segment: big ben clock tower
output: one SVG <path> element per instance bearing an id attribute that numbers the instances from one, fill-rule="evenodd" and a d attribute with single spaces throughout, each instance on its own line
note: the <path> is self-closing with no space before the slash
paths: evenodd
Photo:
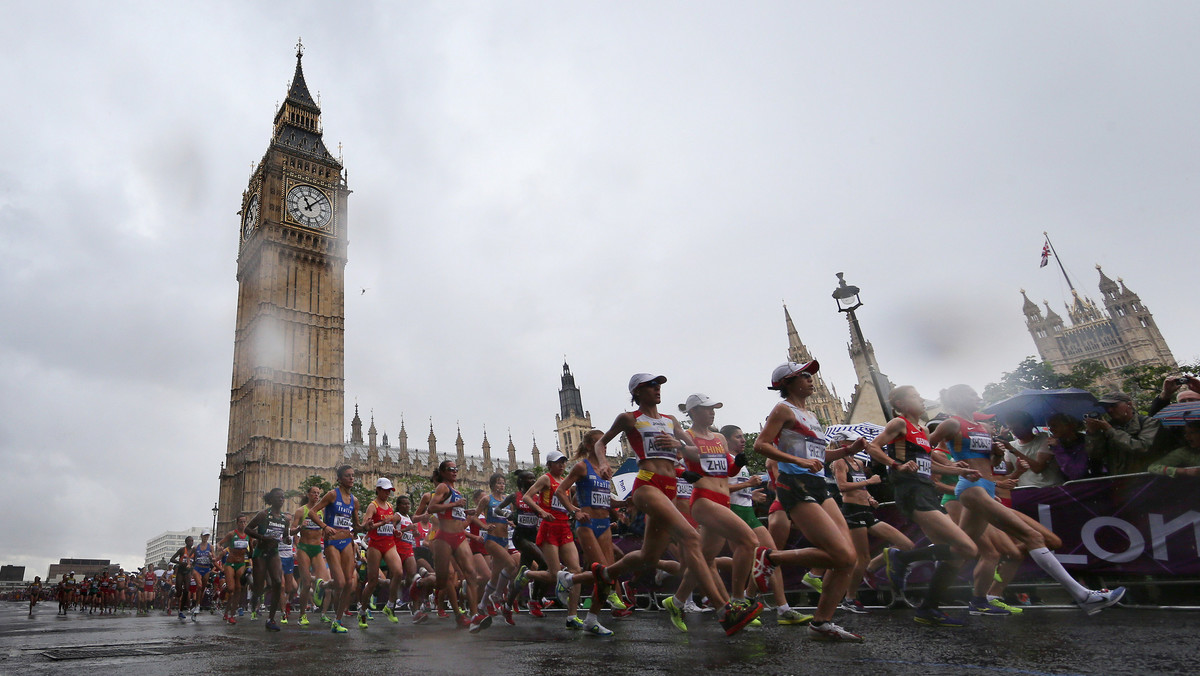
<path id="1" fill-rule="evenodd" d="M 323 145 L 320 108 L 309 92 L 302 71 L 303 46 L 297 45 L 295 73 L 286 98 L 274 117 L 272 139 L 244 191 L 238 233 L 240 242 L 237 263 L 238 295 L 227 454 L 220 478 L 220 530 L 228 530 L 237 516 L 261 509 L 263 493 L 273 488 L 294 489 L 311 474 L 329 475 L 342 458 L 344 402 L 344 270 L 347 260 L 347 188 L 342 165 Z"/>

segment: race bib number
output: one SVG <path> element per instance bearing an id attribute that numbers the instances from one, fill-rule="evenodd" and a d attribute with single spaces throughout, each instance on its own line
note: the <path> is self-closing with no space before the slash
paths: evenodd
<path id="1" fill-rule="evenodd" d="M 289 559 L 294 558 L 294 548 L 290 545 L 285 545 L 281 544 L 278 549 L 278 554 L 281 559 Z"/>
<path id="2" fill-rule="evenodd" d="M 917 469 L 917 474 L 925 476 L 931 476 L 931 459 L 927 456 L 918 456 L 916 459 Z"/>
<path id="3" fill-rule="evenodd" d="M 233 545 L 234 549 L 243 550 L 248 549 L 248 540 L 240 539 L 242 540 L 234 540 Z"/>
<path id="4" fill-rule="evenodd" d="M 825 458 L 825 452 L 826 448 L 824 442 L 820 440 L 810 439 L 804 439 L 806 455 L 807 459 L 815 459 L 824 462 Z"/>
<path id="5" fill-rule="evenodd" d="M 728 466 L 727 457 L 723 454 L 705 454 L 700 456 L 700 462 L 705 474 L 712 476 L 726 476 L 728 473 Z"/>
<path id="6" fill-rule="evenodd" d="M 283 530 L 282 526 L 277 526 L 272 524 L 267 528 L 265 535 L 268 539 L 277 540 L 282 540 Z"/>
<path id="7" fill-rule="evenodd" d="M 611 506 L 611 493 L 607 491 L 593 491 L 591 498 L 592 506 L 597 507 L 607 508 Z"/>
<path id="8" fill-rule="evenodd" d="M 969 437 L 970 443 L 970 450 L 990 453 L 992 449 L 992 438 L 988 435 L 972 435 Z"/>
<path id="9" fill-rule="evenodd" d="M 411 544 L 415 544 L 415 537 L 413 531 L 409 530 L 405 530 L 400 532 L 400 539 L 404 542 Z"/>
<path id="10" fill-rule="evenodd" d="M 460 506 L 452 508 L 451 513 L 451 517 L 456 520 L 466 520 L 466 511 L 464 507 Z"/>
<path id="11" fill-rule="evenodd" d="M 377 527 L 377 534 L 380 536 L 390 536 L 394 535 L 394 524 L 390 523 L 386 523 Z"/>
<path id="12" fill-rule="evenodd" d="M 850 476 L 851 482 L 858 483 L 865 482 L 866 478 L 865 474 L 861 473 L 851 473 Z"/>
<path id="13" fill-rule="evenodd" d="M 335 529 L 350 529 L 352 526 L 352 521 L 350 517 L 351 516 L 339 514 L 334 516 L 333 522 L 332 524 Z"/>
<path id="14" fill-rule="evenodd" d="M 556 494 L 552 496 L 551 503 L 551 510 L 561 512 L 566 512 L 567 510 L 561 502 Z"/>
<path id="15" fill-rule="evenodd" d="M 517 525 L 524 527 L 529 527 L 534 528 L 539 526 L 539 518 L 536 514 L 527 512 L 522 512 L 517 515 Z"/>
<path id="16" fill-rule="evenodd" d="M 646 458 L 662 458 L 674 460 L 677 456 L 677 452 L 675 448 L 669 448 L 661 447 L 656 443 L 655 436 L 660 433 L 658 430 L 642 431 L 643 444 Z"/>
<path id="17" fill-rule="evenodd" d="M 683 480 L 677 480 L 677 499 L 690 498 L 693 492 L 693 485 Z"/>

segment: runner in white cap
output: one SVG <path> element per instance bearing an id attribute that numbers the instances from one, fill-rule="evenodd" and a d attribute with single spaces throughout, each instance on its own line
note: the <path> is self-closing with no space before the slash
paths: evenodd
<path id="1" fill-rule="evenodd" d="M 774 563 L 785 563 L 778 554 L 786 554 L 786 563 L 827 569 L 820 600 L 808 629 L 813 640 L 862 642 L 863 638 L 833 623 L 832 618 L 849 585 L 856 558 L 848 526 L 835 500 L 830 493 L 824 474 L 824 463 L 861 450 L 866 445 L 861 439 L 853 445 L 827 452 L 823 429 L 815 415 L 806 408 L 806 400 L 814 392 L 813 377 L 820 365 L 815 360 L 804 364 L 786 362 L 772 371 L 770 389 L 779 391 L 783 400 L 774 407 L 754 445 L 754 451 L 778 462 L 777 497 L 792 523 L 814 547 L 756 557 L 755 577 L 760 589 L 765 591 Z"/>
<path id="2" fill-rule="evenodd" d="M 387 477 L 379 477 L 375 487 L 376 497 L 367 507 L 362 519 L 363 529 L 368 533 L 368 546 L 366 550 L 367 571 L 365 584 L 359 598 L 359 628 L 367 628 L 367 608 L 379 580 L 380 560 L 385 561 L 392 581 L 388 590 L 388 601 L 382 610 L 392 624 L 398 622 L 394 609 L 394 603 L 401 584 L 403 565 L 395 544 L 395 523 L 399 520 L 389 500 L 394 489 L 392 482 Z"/>

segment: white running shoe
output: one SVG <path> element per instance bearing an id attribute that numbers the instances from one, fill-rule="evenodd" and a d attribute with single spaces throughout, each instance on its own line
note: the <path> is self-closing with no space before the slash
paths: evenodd
<path id="1" fill-rule="evenodd" d="M 562 570 L 557 573 L 556 579 L 555 594 L 559 602 L 564 608 L 568 606 L 571 587 L 573 586 L 571 573 L 565 570 Z"/>
<path id="2" fill-rule="evenodd" d="M 690 599 L 685 602 L 683 609 L 684 613 L 702 613 L 713 612 L 714 608 L 703 607 L 695 603 L 693 600 Z"/>
<path id="3" fill-rule="evenodd" d="M 820 628 L 813 623 L 808 624 L 808 631 L 811 639 L 820 641 L 837 642 L 855 642 L 860 643 L 864 641 L 863 637 L 848 631 L 832 622 L 825 622 Z"/>
<path id="4" fill-rule="evenodd" d="M 1116 604 L 1122 599 L 1126 591 L 1124 587 L 1120 587 L 1110 590 L 1090 591 L 1088 597 L 1083 601 L 1076 603 L 1089 616 L 1097 614 L 1104 609 Z"/>
<path id="5" fill-rule="evenodd" d="M 613 632 L 597 622 L 589 625 L 585 622 L 583 630 L 585 634 L 601 637 L 609 637 L 613 636 Z"/>

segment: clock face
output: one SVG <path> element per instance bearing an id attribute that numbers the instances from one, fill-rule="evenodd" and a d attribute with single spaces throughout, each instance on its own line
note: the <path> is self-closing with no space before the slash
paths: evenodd
<path id="1" fill-rule="evenodd" d="M 297 223 L 312 228 L 324 228 L 330 222 L 332 214 L 332 207 L 328 198 L 324 193 L 312 186 L 301 184 L 291 189 L 287 194 L 286 203 L 288 212 Z"/>
<path id="2" fill-rule="evenodd" d="M 259 194 L 255 193 L 251 198 L 247 204 L 243 212 L 243 218 L 242 233 L 244 239 L 248 239 L 256 227 L 258 222 L 260 210 L 260 201 Z"/>

